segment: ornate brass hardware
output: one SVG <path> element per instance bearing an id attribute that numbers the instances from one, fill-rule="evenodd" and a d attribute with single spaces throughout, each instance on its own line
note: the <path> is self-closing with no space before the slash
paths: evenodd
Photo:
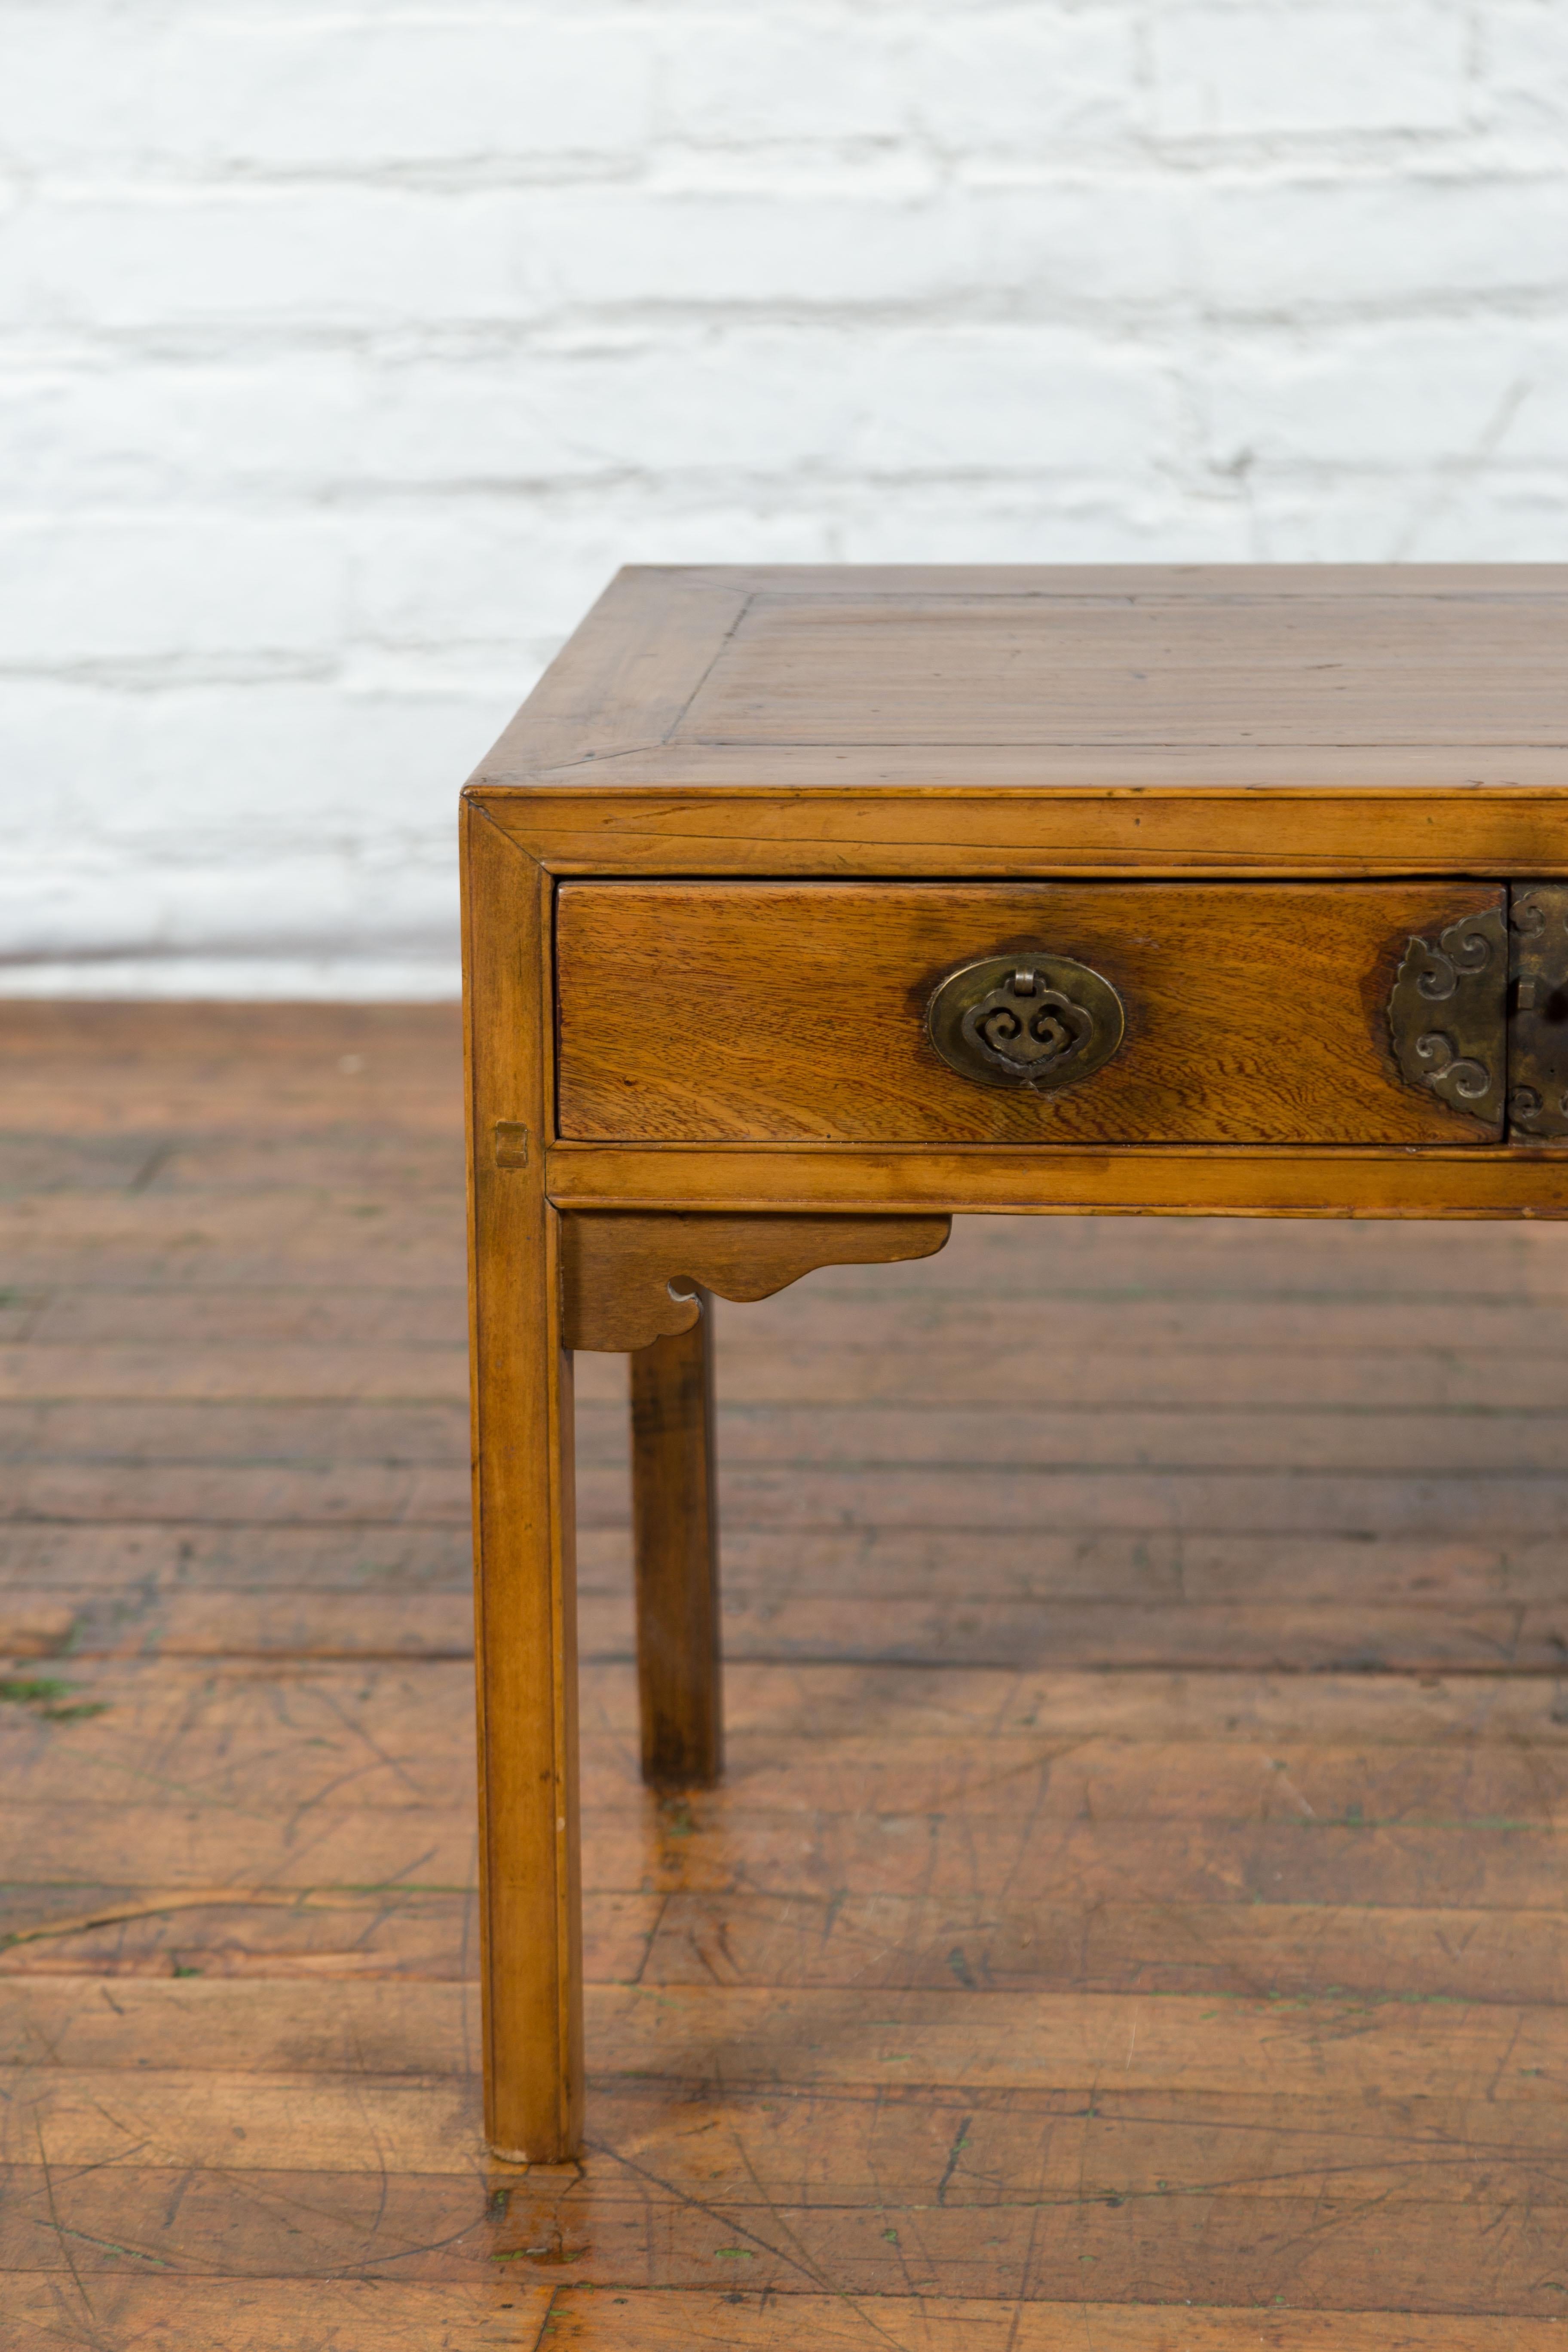
<path id="1" fill-rule="evenodd" d="M 1123 1041 L 1124 1008 L 1111 982 L 1080 962 L 1044 951 L 1026 950 L 963 965 L 944 977 L 927 1006 L 927 1030 L 936 1052 L 958 1074 L 981 1085 L 1047 1094 L 1077 1083 L 1107 1063 Z"/>
<path id="2" fill-rule="evenodd" d="M 1443 929 L 1436 942 L 1412 937 L 1400 966 L 1387 1013 L 1394 1055 L 1403 1076 L 1500 1133 L 1504 1104 L 1508 946 L 1502 913 L 1495 908 L 1464 918 Z"/>
<path id="3" fill-rule="evenodd" d="M 1510 1133 L 1523 1139 L 1568 1138 L 1568 885 L 1517 885 L 1510 895 L 1510 934 L 1508 1109 Z"/>

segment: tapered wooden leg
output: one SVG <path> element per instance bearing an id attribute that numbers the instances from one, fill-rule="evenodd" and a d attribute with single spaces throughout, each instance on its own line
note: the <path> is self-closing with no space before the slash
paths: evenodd
<path id="1" fill-rule="evenodd" d="M 716 1781 L 722 1768 L 721 1676 L 713 1419 L 712 1301 L 700 1292 L 701 1311 L 691 1329 L 658 1339 L 631 1354 L 633 1500 L 642 1771 L 645 1781 L 662 1788 L 698 1785 Z"/>

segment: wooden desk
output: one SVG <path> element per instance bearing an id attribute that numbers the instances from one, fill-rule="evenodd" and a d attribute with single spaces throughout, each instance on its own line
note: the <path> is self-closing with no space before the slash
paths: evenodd
<path id="1" fill-rule="evenodd" d="M 551 2161 L 580 2147 L 583 2069 L 577 1841 L 571 1350 L 631 1350 L 644 1771 L 664 1784 L 711 1779 L 721 1762 L 710 1364 L 701 1293 L 754 1300 L 824 1264 L 913 1259 L 941 1248 L 953 1212 L 1034 1211 L 1469 1218 L 1568 1214 L 1568 568 L 639 570 L 616 580 L 468 786 L 463 812 L 489 2133 L 500 2154 Z"/>

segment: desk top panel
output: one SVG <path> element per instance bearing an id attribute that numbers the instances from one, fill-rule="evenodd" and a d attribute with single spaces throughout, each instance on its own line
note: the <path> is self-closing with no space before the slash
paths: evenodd
<path id="1" fill-rule="evenodd" d="M 637 569 L 618 575 L 474 777 L 476 784 L 866 785 L 1359 784 L 1568 786 L 1568 566 L 1371 567 L 805 567 Z"/>

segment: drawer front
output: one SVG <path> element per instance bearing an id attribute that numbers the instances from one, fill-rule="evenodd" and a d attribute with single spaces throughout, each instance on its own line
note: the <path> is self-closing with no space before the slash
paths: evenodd
<path id="1" fill-rule="evenodd" d="M 1475 916 L 1506 919 L 1502 885 L 1440 880 L 1384 883 L 934 883 L 565 882 L 557 892 L 558 1128 L 563 1139 L 599 1141 L 1336 1144 L 1445 1144 L 1497 1140 L 1501 1118 L 1479 1118 L 1398 1068 L 1390 1039 L 1388 1003 L 1409 944 Z M 1018 987 L 1060 1008 L 1065 1023 L 1096 1021 L 1100 1064 L 1068 1083 L 1008 1075 L 1016 1066 L 984 1048 L 986 1005 L 958 1014 L 985 980 L 1000 979 L 1005 1030 L 1009 971 L 953 983 L 933 1024 L 930 1003 L 948 976 L 994 958 L 1019 966 Z"/>

